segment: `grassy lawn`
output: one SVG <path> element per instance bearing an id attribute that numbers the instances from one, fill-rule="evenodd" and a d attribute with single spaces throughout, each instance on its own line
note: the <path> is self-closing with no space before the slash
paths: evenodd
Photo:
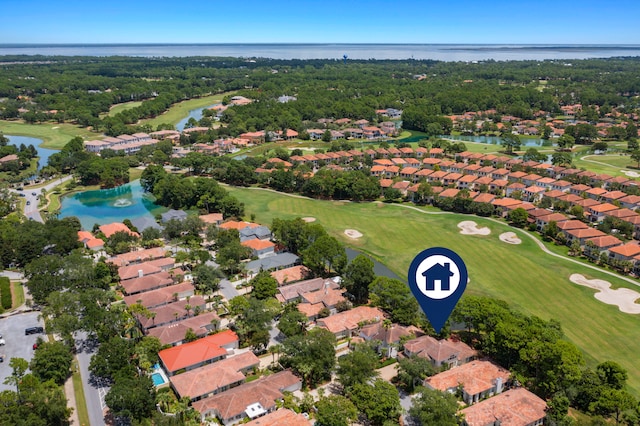
<path id="1" fill-rule="evenodd" d="M 140 178 L 143 172 L 143 170 L 136 168 L 130 168 L 129 171 L 129 176 L 130 182 L 131 182 Z"/>
<path id="2" fill-rule="evenodd" d="M 225 93 L 189 100 L 178 103 L 172 106 L 169 110 L 157 117 L 150 119 L 141 120 L 141 124 L 150 124 L 154 130 L 159 124 L 167 123 L 175 125 L 184 118 L 188 116 L 189 111 L 194 109 L 203 108 L 218 103 L 220 103 L 225 96 L 232 94 L 236 92 L 225 92 Z"/>
<path id="3" fill-rule="evenodd" d="M 356 203 L 310 200 L 260 190 L 229 188 L 231 193 L 245 203 L 247 214 L 256 214 L 257 221 L 270 225 L 274 217 L 289 218 L 310 216 L 316 218 L 329 232 L 349 246 L 372 255 L 402 277 L 406 277 L 410 262 L 422 249 L 435 246 L 447 247 L 457 252 L 467 263 L 470 279 L 467 289 L 468 294 L 484 295 L 505 300 L 515 308 L 547 320 L 553 318 L 561 322 L 567 338 L 580 347 L 590 365 L 607 360 L 614 360 L 628 369 L 630 389 L 636 396 L 640 395 L 640 372 L 635 361 L 640 350 L 640 327 L 637 316 L 621 313 L 617 307 L 603 304 L 595 299 L 593 290 L 570 283 L 569 276 L 573 273 L 580 273 L 588 277 L 607 280 L 615 287 L 633 287 L 633 285 L 615 277 L 543 253 L 533 240 L 522 235 L 523 231 L 479 217 L 454 214 L 427 214 L 399 206 L 379 203 Z M 457 224 L 463 220 L 473 220 L 492 231 L 489 236 L 460 236 Z M 506 230 L 520 234 L 523 243 L 516 246 L 501 242 L 497 237 Z M 361 239 L 353 240 L 343 235 L 346 228 L 353 228 L 365 234 Z"/>
<path id="4" fill-rule="evenodd" d="M 86 404 L 86 401 L 84 393 L 83 386 L 80 373 L 77 367 L 77 361 L 74 361 L 74 365 L 72 377 L 74 392 L 76 403 L 77 412 L 80 425 L 89 425 L 90 421 Z"/>
<path id="5" fill-rule="evenodd" d="M 27 136 L 41 139 L 44 141 L 41 146 L 44 148 L 55 149 L 60 149 L 74 137 L 80 136 L 86 139 L 99 139 L 103 136 L 101 135 L 68 123 L 60 124 L 50 122 L 39 124 L 28 124 L 16 121 L 6 121 L 0 120 L 0 130 L 6 135 L 12 135 Z"/>
<path id="6" fill-rule="evenodd" d="M 627 176 L 620 170 L 638 166 L 637 162 L 632 160 L 629 155 L 611 154 L 607 154 L 605 155 L 586 155 L 575 159 L 574 163 L 578 168 L 583 167 L 588 170 L 598 173 L 602 173 L 614 176 Z"/>
<path id="7" fill-rule="evenodd" d="M 129 102 L 117 104 L 111 107 L 109 112 L 105 115 L 110 116 L 114 116 L 119 113 L 139 106 L 142 104 L 142 101 L 131 101 L 133 102 Z"/>
<path id="8" fill-rule="evenodd" d="M 12 293 L 13 301 L 12 308 L 16 308 L 24 304 L 25 300 L 24 289 L 22 283 L 18 282 L 14 282 L 12 283 L 13 289 Z"/>

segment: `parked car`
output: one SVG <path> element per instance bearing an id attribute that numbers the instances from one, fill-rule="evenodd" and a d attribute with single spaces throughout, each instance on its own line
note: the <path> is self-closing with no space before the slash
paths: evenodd
<path id="1" fill-rule="evenodd" d="M 1 346 L 5 345 L 5 341 L 0 335 L 0 346 Z"/>
<path id="2" fill-rule="evenodd" d="M 38 347 L 38 343 L 34 343 L 33 346 L 33 350 L 36 350 Z"/>
<path id="3" fill-rule="evenodd" d="M 5 355 L 4 354 L 0 354 L 0 362 L 3 362 L 4 360 Z"/>
<path id="4" fill-rule="evenodd" d="M 32 192 L 31 194 L 32 196 L 36 196 L 37 195 L 36 192 Z"/>
<path id="5" fill-rule="evenodd" d="M 25 335 L 35 334 L 44 333 L 44 331 L 43 327 L 37 326 L 39 327 L 30 327 L 25 329 Z"/>
<path id="6" fill-rule="evenodd" d="M 30 200 L 27 200 L 26 205 L 30 205 L 31 204 Z"/>

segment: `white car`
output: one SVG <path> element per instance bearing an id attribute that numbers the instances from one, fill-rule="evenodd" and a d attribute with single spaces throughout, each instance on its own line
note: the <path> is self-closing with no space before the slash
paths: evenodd
<path id="1" fill-rule="evenodd" d="M 5 345 L 5 341 L 0 335 L 0 346 Z"/>

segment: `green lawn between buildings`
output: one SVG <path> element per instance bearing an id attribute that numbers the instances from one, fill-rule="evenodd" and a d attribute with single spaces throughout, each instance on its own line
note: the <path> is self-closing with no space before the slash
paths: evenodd
<path id="1" fill-rule="evenodd" d="M 536 315 L 546 320 L 554 318 L 560 321 L 568 339 L 580 347 L 590 365 L 607 360 L 615 360 L 629 371 L 629 388 L 636 396 L 640 396 L 640 371 L 637 367 L 637 355 L 640 351 L 640 324 L 637 316 L 621 313 L 617 307 L 603 304 L 595 299 L 593 290 L 571 283 L 568 277 L 573 273 L 580 273 L 590 278 L 604 279 L 612 283 L 613 287 L 635 287 L 621 279 L 546 254 L 524 232 L 500 223 L 474 216 L 447 213 L 441 214 L 427 214 L 399 206 L 379 203 L 357 203 L 311 200 L 255 189 L 228 188 L 230 193 L 246 204 L 246 215 L 255 214 L 258 222 L 269 225 L 274 218 L 314 217 L 332 234 L 349 246 L 372 255 L 402 277 L 406 277 L 410 262 L 420 251 L 428 247 L 441 246 L 454 250 L 463 258 L 469 271 L 470 282 L 466 290 L 468 294 L 484 295 L 505 300 L 512 306 L 528 314 Z M 463 220 L 472 220 L 491 229 L 490 236 L 460 236 L 457 224 Z M 523 241 L 519 246 L 502 243 L 497 236 L 506 231 L 515 231 Z M 364 234 L 361 239 L 353 240 L 343 235 L 346 228 L 356 229 Z"/>
<path id="2" fill-rule="evenodd" d="M 214 104 L 221 103 L 223 98 L 228 95 L 231 95 L 236 92 L 227 92 L 219 94 L 213 95 L 200 98 L 192 99 L 175 104 L 168 110 L 164 113 L 154 118 L 141 120 L 140 124 L 149 124 L 155 130 L 159 124 L 168 123 L 175 125 L 181 120 L 189 115 L 189 111 L 200 108 L 204 108 Z"/>

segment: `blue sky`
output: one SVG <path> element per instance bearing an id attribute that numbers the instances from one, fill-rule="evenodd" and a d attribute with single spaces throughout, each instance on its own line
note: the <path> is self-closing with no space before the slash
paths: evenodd
<path id="1" fill-rule="evenodd" d="M 521 1 L 459 0 L 453 2 L 426 0 L 339 0 L 261 0 L 230 1 L 226 0 L 175 1 L 123 0 L 98 1 L 90 0 L 0 0 L 0 43 L 507 43 L 640 44 L 640 30 L 637 23 L 640 10 L 640 1 L 621 0 L 614 2 L 595 0 L 570 1 L 556 0 Z"/>

